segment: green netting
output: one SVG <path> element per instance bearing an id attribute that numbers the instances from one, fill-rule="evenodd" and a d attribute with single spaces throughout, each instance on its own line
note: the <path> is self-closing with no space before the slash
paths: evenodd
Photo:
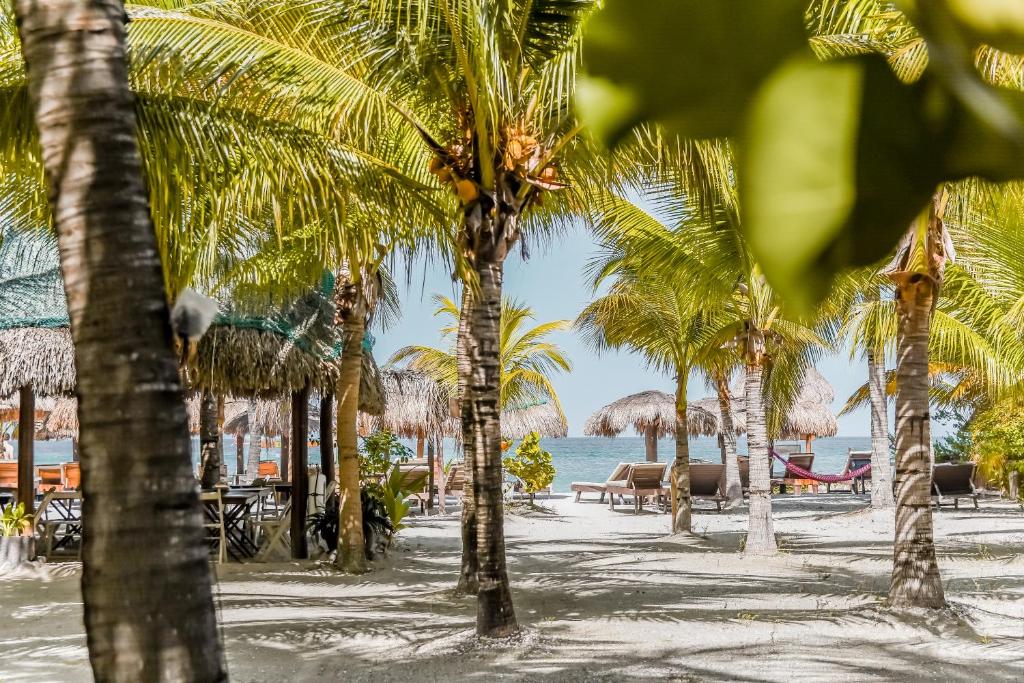
<path id="1" fill-rule="evenodd" d="M 0 329 L 11 329 L 27 327 L 65 327 L 69 325 L 69 318 L 59 265 L 59 255 L 54 235 L 46 230 L 17 231 L 5 227 L 0 222 Z"/>

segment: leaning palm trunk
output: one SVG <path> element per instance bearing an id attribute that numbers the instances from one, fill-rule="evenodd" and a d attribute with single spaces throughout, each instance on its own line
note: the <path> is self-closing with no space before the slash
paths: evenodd
<path id="1" fill-rule="evenodd" d="M 887 413 L 885 394 L 885 382 L 884 355 L 868 350 L 867 357 L 871 411 L 871 442 L 872 446 L 871 473 L 871 503 L 873 508 L 891 508 L 894 504 L 889 453 Z"/>
<path id="2" fill-rule="evenodd" d="M 201 393 L 200 406 L 200 460 L 201 486 L 205 489 L 212 489 L 220 480 L 220 473 L 223 456 L 218 424 L 218 400 L 212 392 L 206 391 Z"/>
<path id="3" fill-rule="evenodd" d="M 503 525 L 502 471 L 500 444 L 500 376 L 501 368 L 499 354 L 502 275 L 502 263 L 496 259 L 477 258 L 476 271 L 479 278 L 479 294 L 472 299 L 466 344 L 471 370 L 462 407 L 463 433 L 472 435 L 474 456 L 473 490 L 476 509 L 478 599 L 477 634 L 499 638 L 508 635 L 518 629 L 507 573 Z"/>
<path id="4" fill-rule="evenodd" d="M 686 386 L 688 371 L 680 370 L 677 379 L 675 402 L 675 458 L 672 469 L 672 493 L 673 533 L 687 533 L 691 532 L 692 508 L 690 477 Z"/>
<path id="5" fill-rule="evenodd" d="M 203 519 L 193 474 L 185 406 L 175 356 L 160 263 L 136 141 L 136 125 L 125 60 L 125 14 L 121 2 L 54 0 L 44 3 L 20 0 L 15 5 L 32 106 L 40 138 L 67 297 L 77 370 L 84 521 L 82 594 L 89 655 L 96 681 L 222 681 L 226 675 L 214 609 L 207 549 L 203 539 Z"/>
<path id="6" fill-rule="evenodd" d="M 358 290 L 355 294 L 356 304 L 342 314 L 344 338 L 339 381 L 337 388 L 337 427 L 339 462 L 338 471 L 339 501 L 339 539 L 336 564 L 342 570 L 354 573 L 364 572 L 367 568 L 362 520 L 357 433 L 356 429 L 365 317 L 361 303 L 363 299 L 362 292 Z"/>
<path id="7" fill-rule="evenodd" d="M 778 550 L 773 528 L 771 493 L 770 466 L 764 407 L 762 396 L 762 383 L 763 367 L 758 362 L 748 362 L 746 368 L 746 381 L 745 385 L 747 420 L 747 433 L 750 475 L 748 533 L 745 545 L 745 555 L 764 555 L 773 554 Z"/>
<path id="8" fill-rule="evenodd" d="M 462 541 L 462 553 L 460 573 L 455 595 L 476 595 L 478 590 L 477 529 L 475 498 L 473 485 L 475 464 L 475 435 L 469 422 L 461 420 L 463 440 L 464 476 L 461 525 Z M 470 374 L 470 361 L 467 349 L 467 340 L 469 329 L 469 319 L 472 306 L 472 295 L 469 286 L 463 286 L 457 337 L 456 359 L 459 387 L 458 394 L 461 406 L 465 406 Z"/>
<path id="9" fill-rule="evenodd" d="M 930 492 L 931 487 L 929 403 L 928 388 L 928 343 L 931 313 L 936 291 L 936 283 L 931 277 L 918 273 L 897 275 L 897 302 L 899 310 L 899 331 L 897 359 L 896 430 L 896 521 L 893 570 L 889 598 L 890 603 L 897 606 L 940 607 L 945 604 L 934 544 Z"/>
<path id="10" fill-rule="evenodd" d="M 262 436 L 254 433 L 250 435 L 250 444 L 246 468 L 246 480 L 250 483 L 259 476 L 259 464 L 262 454 Z"/>
<path id="11" fill-rule="evenodd" d="M 732 404 L 727 381 L 724 377 L 719 377 L 715 380 L 721 420 L 721 435 L 724 443 L 725 461 L 725 473 L 727 506 L 742 504 L 742 484 L 739 470 L 736 437 L 732 413 Z"/>

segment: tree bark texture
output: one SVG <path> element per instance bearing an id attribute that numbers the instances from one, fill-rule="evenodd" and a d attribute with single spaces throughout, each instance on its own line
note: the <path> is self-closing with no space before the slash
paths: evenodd
<path id="1" fill-rule="evenodd" d="M 334 426 L 334 392 L 326 392 L 322 395 L 320 407 L 320 439 L 321 469 L 327 484 L 336 480 Z"/>
<path id="2" fill-rule="evenodd" d="M 212 599 L 212 582 L 199 499 L 193 473 L 185 405 L 173 345 L 168 306 L 137 145 L 134 103 L 128 84 L 125 51 L 125 12 L 121 3 L 109 0 L 20 0 L 14 4 L 27 72 L 30 101 L 39 133 L 75 347 L 78 387 L 84 524 L 82 592 L 89 658 L 96 681 L 224 681 L 227 677 Z"/>
<path id="3" fill-rule="evenodd" d="M 729 394 L 728 381 L 725 377 L 717 377 L 716 382 L 716 389 L 721 418 L 721 437 L 723 442 L 725 459 L 725 472 L 727 507 L 742 504 L 742 483 L 739 469 L 735 429 L 733 420 L 731 395 Z"/>
<path id="4" fill-rule="evenodd" d="M 308 500 L 308 420 L 309 388 L 308 386 L 292 394 L 292 488 L 291 499 L 292 505 L 290 534 L 291 538 L 291 555 L 293 559 L 308 559 L 308 553 L 306 527 Z"/>
<path id="5" fill-rule="evenodd" d="M 690 533 L 692 526 L 692 503 L 690 481 L 690 467 L 689 456 L 686 384 L 689 371 L 679 370 L 675 399 L 675 457 L 672 469 L 672 483 L 673 501 L 672 510 L 673 518 L 672 533 Z"/>
<path id="6" fill-rule="evenodd" d="M 746 368 L 745 390 L 746 394 L 747 432 L 750 475 L 749 494 L 749 513 L 748 532 L 744 552 L 749 556 L 774 554 L 778 551 L 773 526 L 768 444 L 762 389 L 763 367 L 757 362 L 748 362 Z"/>
<path id="7" fill-rule="evenodd" d="M 942 607 L 945 603 L 943 589 L 934 548 L 931 500 L 930 431 L 928 365 L 928 343 L 932 308 L 936 294 L 936 283 L 931 277 L 918 273 L 904 273 L 896 276 L 899 325 L 897 358 L 896 433 L 896 520 L 893 570 L 889 598 L 893 606 Z"/>
<path id="8" fill-rule="evenodd" d="M 218 402 L 216 396 L 211 392 L 205 391 L 201 393 L 200 406 L 200 472 L 201 488 L 206 489 L 212 489 L 220 480 L 220 470 L 223 457 L 220 435 L 218 427 Z"/>
<path id="9" fill-rule="evenodd" d="M 461 519 L 462 553 L 459 577 L 455 595 L 476 595 L 478 590 L 477 529 L 475 497 L 473 484 L 475 468 L 475 437 L 472 424 L 465 419 L 461 419 L 464 478 Z M 456 351 L 456 358 L 459 388 L 460 416 L 464 414 L 470 378 L 470 360 L 468 350 L 469 319 L 472 311 L 472 293 L 469 287 L 464 284 L 462 293 Z"/>
<path id="10" fill-rule="evenodd" d="M 343 346 L 340 375 L 337 390 L 337 419 L 339 463 L 338 472 L 339 496 L 339 539 L 336 565 L 345 572 L 360 573 L 367 570 L 360 492 L 359 461 L 356 425 L 357 421 L 365 319 L 365 304 L 358 285 L 347 284 L 345 290 L 354 290 L 347 293 L 349 305 L 342 314 Z"/>
<path id="11" fill-rule="evenodd" d="M 871 472 L 871 503 L 873 508 L 883 509 L 894 507 L 894 497 L 892 483 L 892 474 L 889 456 L 888 421 L 885 386 L 884 354 L 868 350 L 867 356 L 871 418 L 872 467 Z"/>
<path id="12" fill-rule="evenodd" d="M 246 467 L 246 481 L 250 483 L 259 476 L 259 464 L 262 455 L 263 441 L 263 436 L 250 432 L 250 443 Z"/>
<path id="13" fill-rule="evenodd" d="M 463 433 L 469 432 L 474 439 L 475 467 L 473 482 L 476 510 L 478 600 L 477 633 L 488 637 L 504 637 L 518 629 L 507 573 L 503 524 L 503 512 L 500 410 L 500 333 L 502 265 L 498 260 L 477 259 L 476 270 L 479 280 L 479 295 L 473 298 L 467 338 L 467 352 L 470 360 L 471 372 L 462 408 Z"/>
<path id="14" fill-rule="evenodd" d="M 239 432 L 235 437 L 236 461 L 236 477 L 235 481 L 239 483 L 242 481 L 242 477 L 244 473 L 245 463 L 245 440 L 246 436 L 244 432 Z"/>

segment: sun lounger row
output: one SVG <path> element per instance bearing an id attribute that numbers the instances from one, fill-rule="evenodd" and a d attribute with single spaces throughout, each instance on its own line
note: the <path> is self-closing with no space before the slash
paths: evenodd
<path id="1" fill-rule="evenodd" d="M 639 513 L 646 499 L 650 498 L 668 511 L 668 497 L 671 493 L 671 486 L 664 481 L 671 471 L 666 463 L 619 463 L 605 482 L 573 482 L 570 490 L 576 493 L 575 502 L 580 502 L 583 493 L 599 493 L 599 503 L 604 501 L 605 495 L 609 496 L 609 508 L 614 509 L 616 495 L 622 501 L 627 495 L 633 499 L 634 513 Z M 718 511 L 726 499 L 724 493 L 724 465 L 713 463 L 690 463 L 690 485 L 691 497 L 696 500 L 708 500 L 714 502 Z"/>

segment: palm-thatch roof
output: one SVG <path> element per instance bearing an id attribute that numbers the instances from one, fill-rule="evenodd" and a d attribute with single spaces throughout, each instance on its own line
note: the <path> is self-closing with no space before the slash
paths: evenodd
<path id="1" fill-rule="evenodd" d="M 36 394 L 49 395 L 69 394 L 74 389 L 76 378 L 73 346 L 70 333 L 68 313 L 59 266 L 59 259 L 55 238 L 46 230 L 18 231 L 0 226 L 0 396 L 9 396 L 24 386 L 32 386 Z"/>
<path id="2" fill-rule="evenodd" d="M 379 430 L 387 430 L 402 438 L 419 438 L 456 437 L 459 430 L 457 421 L 450 416 L 448 392 L 438 383 L 420 372 L 407 369 L 387 368 L 379 372 L 384 408 L 378 416 L 369 415 L 364 409 L 359 419 L 359 432 L 366 435 Z"/>
<path id="3" fill-rule="evenodd" d="M 501 416 L 501 428 L 502 436 L 514 439 L 521 439 L 532 432 L 537 432 L 541 437 L 554 438 L 565 438 L 567 434 L 567 423 L 563 414 L 553 402 L 549 401 L 525 407 L 502 410 Z"/>
<path id="4" fill-rule="evenodd" d="M 744 397 L 741 393 L 740 395 L 731 397 L 731 413 L 733 428 L 736 435 L 744 434 L 746 430 L 746 417 Z M 706 397 L 693 402 L 689 405 L 688 410 L 693 407 L 697 407 L 706 411 L 713 415 L 717 423 L 715 434 L 716 436 L 721 430 L 721 413 L 719 401 L 717 397 Z"/>
<path id="5" fill-rule="evenodd" d="M 835 395 L 832 387 L 816 368 L 810 367 L 804 376 L 799 395 L 786 415 L 780 433 L 780 438 L 786 440 L 804 438 L 808 436 L 825 437 L 837 435 L 838 429 L 837 421 L 830 407 Z"/>
<path id="6" fill-rule="evenodd" d="M 646 391 L 624 397 L 602 408 L 589 417 L 584 427 L 584 435 L 614 437 L 631 427 L 639 434 L 643 434 L 653 429 L 659 437 L 675 434 L 675 397 L 667 393 L 659 391 Z M 713 435 L 718 434 L 718 420 L 716 416 L 704 408 L 690 403 L 687 407 L 688 429 L 690 436 Z"/>
<path id="7" fill-rule="evenodd" d="M 46 439 L 67 439 L 78 438 L 79 431 L 78 412 L 77 414 L 78 404 L 77 399 L 73 397 L 59 397 L 53 400 L 53 404 L 46 418 L 42 423 L 41 436 Z"/>

